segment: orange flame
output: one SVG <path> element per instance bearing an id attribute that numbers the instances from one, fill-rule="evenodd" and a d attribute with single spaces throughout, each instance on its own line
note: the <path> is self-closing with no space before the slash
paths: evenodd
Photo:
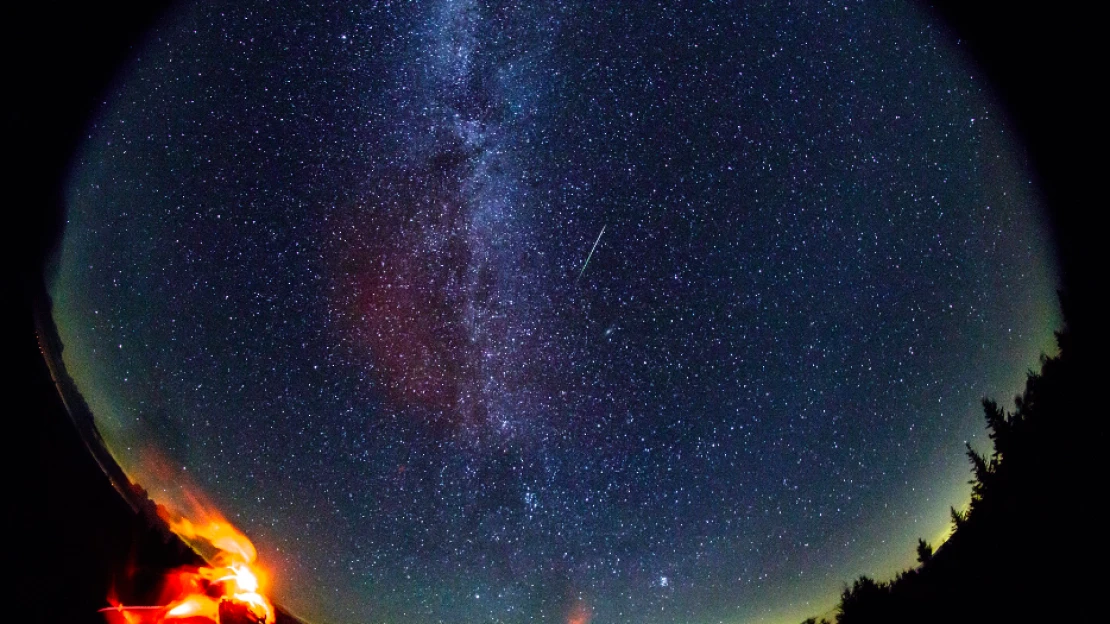
<path id="1" fill-rule="evenodd" d="M 188 495 L 187 500 L 191 518 L 159 508 L 159 513 L 174 532 L 205 556 L 210 566 L 180 568 L 166 577 L 166 588 L 170 595 L 169 604 L 157 607 L 124 606 L 110 595 L 109 602 L 112 606 L 101 610 L 113 624 L 172 624 L 176 622 L 195 624 L 206 622 L 221 624 L 221 612 L 235 610 L 239 620 L 263 624 L 275 624 L 275 613 L 272 603 L 262 594 L 263 576 L 256 563 L 257 553 L 250 540 L 212 508 L 201 503 L 196 496 Z"/>

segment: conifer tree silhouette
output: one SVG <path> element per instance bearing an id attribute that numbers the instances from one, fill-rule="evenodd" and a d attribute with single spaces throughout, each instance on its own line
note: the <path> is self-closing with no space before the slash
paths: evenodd
<path id="1" fill-rule="evenodd" d="M 950 507 L 953 530 L 949 538 L 936 549 L 919 537 L 916 548 L 918 566 L 898 573 L 892 581 L 884 583 L 863 575 L 843 590 L 835 620 L 837 624 L 956 622 L 1019 622 L 1084 621 L 1097 611 L 1092 598 L 1101 594 L 1099 562 L 1105 560 L 1102 517 L 1095 509 L 1106 479 L 1107 420 L 1089 407 L 1102 404 L 1093 374 L 1105 367 L 1087 342 L 1075 338 L 1065 297 L 1061 297 L 1065 319 L 1064 328 L 1057 333 L 1058 356 L 1041 358 L 1040 372 L 1029 372 L 1023 392 L 1015 398 L 1010 412 L 988 397 L 982 401 L 986 429 L 993 447 L 988 453 L 966 446 L 971 473 L 971 502 L 965 511 Z M 804 624 L 818 624 L 814 617 Z"/>
<path id="2" fill-rule="evenodd" d="M 933 557 L 933 547 L 923 539 L 919 538 L 916 551 L 917 553 L 917 561 L 921 564 L 926 564 Z"/>

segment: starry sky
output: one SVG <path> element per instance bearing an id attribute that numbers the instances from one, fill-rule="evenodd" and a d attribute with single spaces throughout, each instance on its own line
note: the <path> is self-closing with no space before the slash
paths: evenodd
<path id="1" fill-rule="evenodd" d="M 983 443 L 979 399 L 1015 393 L 1058 327 L 1055 258 L 1032 175 L 1002 111 L 955 39 L 920 6 L 904 2 L 435 2 L 328 2 L 280 9 L 262 2 L 213 2 L 179 8 L 137 51 L 90 130 L 67 185 L 68 222 L 50 288 L 66 366 L 88 401 L 108 447 L 128 474 L 169 505 L 197 487 L 253 539 L 274 577 L 276 600 L 312 622 L 787 623 L 826 611 L 851 576 L 889 574 L 912 563 L 916 537 L 936 541 L 968 494 L 964 441 Z"/>

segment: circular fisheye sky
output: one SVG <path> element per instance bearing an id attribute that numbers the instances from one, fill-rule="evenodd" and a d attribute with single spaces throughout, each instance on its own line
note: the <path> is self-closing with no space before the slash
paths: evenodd
<path id="1" fill-rule="evenodd" d="M 984 438 L 979 400 L 1014 394 L 1058 327 L 1055 260 L 1031 174 L 998 106 L 955 40 L 920 6 L 909 2 L 437 2 L 340 2 L 281 8 L 262 2 L 215 2 L 183 7 L 148 39 L 117 83 L 73 168 L 68 191 L 68 220 L 51 292 L 64 358 L 110 450 L 130 477 L 169 505 L 183 496 L 182 482 L 198 488 L 254 540 L 275 581 L 275 600 L 312 622 L 790 623 L 826 611 L 855 574 L 887 575 L 912 563 L 915 540 L 943 538 L 950 506 L 967 503 L 969 474 L 962 445 Z"/>

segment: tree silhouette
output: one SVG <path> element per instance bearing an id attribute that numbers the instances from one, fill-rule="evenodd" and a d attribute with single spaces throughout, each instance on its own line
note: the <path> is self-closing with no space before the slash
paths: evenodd
<path id="1" fill-rule="evenodd" d="M 916 553 L 917 551 L 917 561 L 921 564 L 925 564 L 933 557 L 933 547 L 924 540 L 919 538 Z"/>
<path id="2" fill-rule="evenodd" d="M 900 573 L 887 584 L 863 575 L 843 590 L 836 618 L 837 624 L 932 622 L 1043 622 L 1096 620 L 1094 597 L 1100 595 L 1104 571 L 1096 567 L 1108 555 L 1101 516 L 1095 511 L 1107 478 L 1104 457 L 1107 451 L 1106 419 L 1090 406 L 1102 404 L 1093 372 L 1105 368 L 1086 338 L 1078 339 L 1069 323 L 1057 335 L 1058 356 L 1042 357 L 1040 372 L 1029 372 L 1023 392 L 1014 399 L 1014 411 L 1006 411 L 990 397 L 982 401 L 986 428 L 993 447 L 988 454 L 966 447 L 971 473 L 970 503 L 966 511 L 949 508 L 954 532 L 936 550 L 922 538 L 916 545 L 918 566 Z M 1066 297 L 1061 298 L 1066 320 L 1070 320 Z"/>
<path id="3" fill-rule="evenodd" d="M 860 576 L 851 587 L 847 587 L 843 590 L 837 616 L 837 624 L 850 624 L 858 622 L 868 622 L 886 618 L 887 600 L 890 595 L 890 586 L 885 583 L 880 583 L 866 576 Z"/>

